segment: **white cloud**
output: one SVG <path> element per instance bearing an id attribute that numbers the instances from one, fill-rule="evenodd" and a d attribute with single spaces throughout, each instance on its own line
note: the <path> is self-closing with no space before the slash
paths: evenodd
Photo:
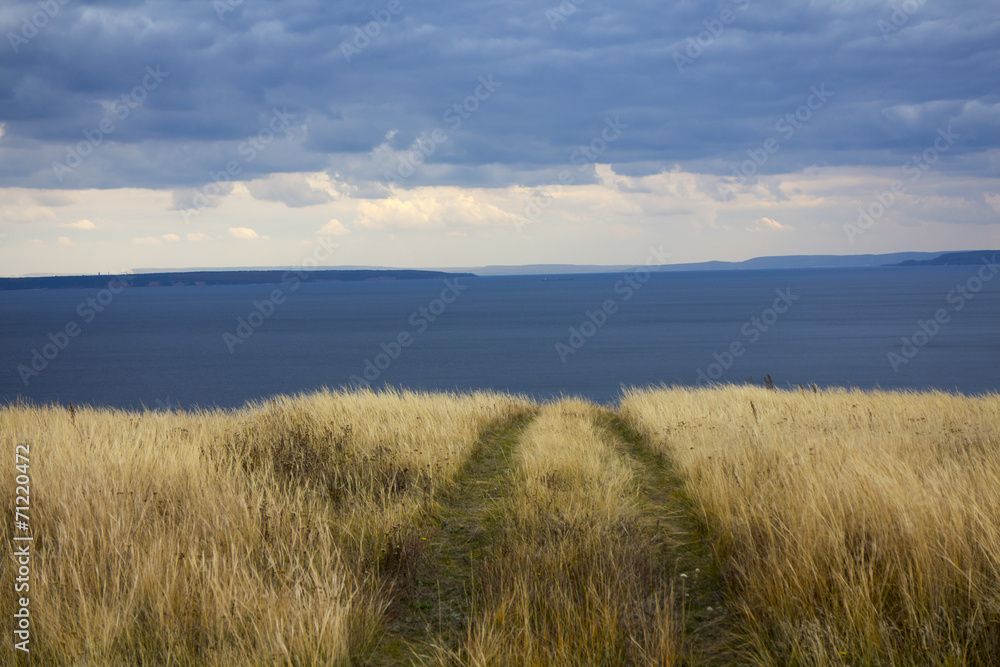
<path id="1" fill-rule="evenodd" d="M 70 246 L 75 245 L 74 242 L 67 237 L 64 236 L 57 239 L 57 243 L 61 245 L 65 245 Z"/>
<path id="2" fill-rule="evenodd" d="M 789 231 L 792 229 L 790 226 L 784 225 L 774 219 L 766 217 L 761 217 L 761 218 L 754 220 L 752 226 L 746 228 L 747 231 L 755 232 L 768 231 Z"/>
<path id="3" fill-rule="evenodd" d="M 331 219 L 329 222 L 316 232 L 317 235 L 324 236 L 332 236 L 349 234 L 350 230 L 343 225 L 338 219 Z"/>
<path id="4" fill-rule="evenodd" d="M 65 224 L 64 226 L 76 229 L 85 230 L 92 230 L 96 228 L 96 226 L 91 220 L 87 219 L 78 220 L 80 221 Z"/>
<path id="5" fill-rule="evenodd" d="M 243 239 L 255 239 L 260 238 L 257 232 L 250 228 L 244 227 L 232 227 L 228 230 L 233 237 Z"/>
<path id="6" fill-rule="evenodd" d="M 204 233 L 198 232 L 192 232 L 185 235 L 186 240 L 196 242 L 201 241 L 210 240 L 210 236 Z"/>
<path id="7" fill-rule="evenodd" d="M 246 183 L 246 188 L 255 199 L 283 203 L 289 207 L 294 208 L 325 204 L 337 198 L 337 194 L 328 177 L 294 173 L 296 174 L 271 174 L 268 178 L 253 180 Z"/>
<path id="8" fill-rule="evenodd" d="M 169 234 L 163 234 L 161 238 L 167 241 L 171 241 L 171 242 L 180 240 L 180 237 L 178 235 L 171 233 L 167 233 Z"/>
<path id="9" fill-rule="evenodd" d="M 472 195 L 450 191 L 438 191 L 434 194 L 407 193 L 404 200 L 400 194 L 381 200 L 365 200 L 358 203 L 358 215 L 354 223 L 362 227 L 374 229 L 428 229 L 450 227 L 510 226 L 518 222 L 521 217 L 507 212 L 492 204 L 478 201 Z"/>
<path id="10" fill-rule="evenodd" d="M 4 202 L 4 205 L 0 206 L 0 221 L 6 221 L 15 224 L 52 223 L 57 220 L 56 216 L 48 207 L 25 203 L 14 202 Z"/>
<path id="11" fill-rule="evenodd" d="M 160 244 L 161 240 L 155 237 L 148 236 L 146 237 L 136 237 L 132 239 L 132 243 L 140 245 L 156 245 Z"/>

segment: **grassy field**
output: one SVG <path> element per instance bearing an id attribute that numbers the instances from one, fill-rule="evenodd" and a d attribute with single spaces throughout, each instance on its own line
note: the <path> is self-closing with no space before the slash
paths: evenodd
<path id="1" fill-rule="evenodd" d="M 0 528 L 6 553 L 0 577 L 4 665 L 23 657 L 11 640 L 18 596 L 29 595 L 31 660 L 39 664 L 348 665 L 994 664 L 1000 652 L 1000 397 L 849 391 L 791 391 L 732 387 L 628 391 L 614 410 L 573 398 L 542 404 L 503 394 L 321 393 L 273 400 L 229 412 L 145 412 L 26 406 L 0 407 L 0 444 L 11 462 L 0 471 L 7 517 Z M 14 451 L 30 450 L 31 591 L 16 594 Z"/>
<path id="2" fill-rule="evenodd" d="M 1000 397 L 968 398 L 941 394 L 781 391 L 734 387 L 707 391 L 671 390 L 628 393 L 619 409 L 623 417 L 680 470 L 689 505 L 708 536 L 749 656 L 762 664 L 996 664 L 1000 653 Z"/>

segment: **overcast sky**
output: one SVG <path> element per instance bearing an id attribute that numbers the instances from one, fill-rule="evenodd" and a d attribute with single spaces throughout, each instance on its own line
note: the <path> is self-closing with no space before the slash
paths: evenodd
<path id="1" fill-rule="evenodd" d="M 322 242 L 338 244 L 328 264 L 426 267 L 537 263 L 636 264 L 661 246 L 677 262 L 787 254 L 845 254 L 1000 247 L 1000 13 L 996 0 L 721 2 L 490 1 L 374 0 L 353 3 L 257 0 L 5 0 L 0 10 L 0 274 L 110 272 L 139 267 L 271 266 L 301 263 Z"/>

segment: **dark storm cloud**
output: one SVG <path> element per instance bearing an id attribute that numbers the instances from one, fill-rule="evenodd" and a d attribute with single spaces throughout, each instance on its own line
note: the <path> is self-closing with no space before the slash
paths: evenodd
<path id="1" fill-rule="evenodd" d="M 629 127 L 599 158 L 623 173 L 649 173 L 674 166 L 724 175 L 772 137 L 779 145 L 760 170 L 773 173 L 813 165 L 866 164 L 897 165 L 933 142 L 937 129 L 951 124 L 960 137 L 941 168 L 966 169 L 975 155 L 1000 146 L 1000 19 L 994 0 L 939 2 L 791 2 L 774 5 L 752 0 L 713 2 L 503 2 L 457 3 L 426 0 L 373 0 L 355 5 L 314 1 L 214 0 L 122 2 L 17 1 L 0 8 L 0 119 L 6 131 L 0 142 L 0 184 L 42 187 L 197 187 L 235 161 L 241 181 L 280 172 L 330 170 L 370 194 L 387 166 L 370 153 L 384 142 L 390 151 L 403 151 L 438 127 L 448 136 L 406 184 L 533 185 L 573 160 L 574 151 L 597 140 L 607 119 L 617 117 Z M 138 102 L 134 94 L 151 66 L 167 75 Z M 475 100 L 480 78 L 492 75 L 500 85 L 487 99 Z M 292 120 L 265 143 L 267 128 L 277 112 Z M 52 166 L 73 162 L 76 150 L 80 164 L 66 172 Z M 820 105 L 812 95 L 817 88 L 831 93 Z"/>

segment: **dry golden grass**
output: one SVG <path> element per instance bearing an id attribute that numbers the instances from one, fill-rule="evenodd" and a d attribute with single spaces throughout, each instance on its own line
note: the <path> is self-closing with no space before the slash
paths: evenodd
<path id="1" fill-rule="evenodd" d="M 742 618 L 748 660 L 760 664 L 995 664 L 1000 654 L 1000 396 L 973 398 L 936 393 L 864 392 L 855 391 L 787 392 L 750 387 L 726 387 L 706 390 L 668 389 L 628 392 L 621 404 L 620 414 L 676 464 L 685 479 L 687 494 L 714 544 L 717 560 Z"/>
<path id="2" fill-rule="evenodd" d="M 399 663 L 432 651 L 431 662 L 481 665 L 672 664 L 693 659 L 684 626 L 704 622 L 674 603 L 671 584 L 676 553 L 651 518 L 677 511 L 650 491 L 669 478 L 627 452 L 642 450 L 604 410 L 580 400 L 547 404 L 515 443 L 516 427 L 538 407 L 510 395 L 323 392 L 226 411 L 168 413 L 16 406 L 0 408 L 0 449 L 31 445 L 31 647 L 35 661 L 54 664 L 160 664 L 197 665 Z M 1000 650 L 1000 397 L 841 391 L 786 392 L 749 387 L 628 391 L 618 412 L 683 479 L 685 498 L 710 539 L 736 618 L 743 661 L 762 664 L 993 664 Z M 417 582 L 464 549 L 463 539 L 474 539 L 483 555 L 473 568 L 447 567 L 449 590 L 462 591 L 470 571 L 471 606 L 435 604 L 468 611 L 465 631 L 422 638 L 405 600 L 426 601 Z M 0 588 L 14 590 L 12 524 L 7 519 L 0 530 L 5 549 Z M 417 531 L 441 524 L 441 516 L 477 520 L 480 525 L 438 528 L 435 539 L 450 540 L 433 551 Z M 0 485 L 8 516 L 14 516 L 15 469 L 0 469 Z M 0 595 L 1 625 L 9 638 L 15 599 Z M 479 436 L 507 424 L 502 447 Z M 0 663 L 15 662 L 11 641 L 0 644 Z"/>
<path id="3" fill-rule="evenodd" d="M 0 409 L 0 450 L 12 453 L 18 443 L 30 444 L 31 524 L 35 538 L 30 582 L 32 658 L 50 664 L 344 664 L 371 651 L 394 583 L 416 557 L 420 542 L 408 529 L 461 467 L 482 428 L 493 422 L 507 420 L 529 409 L 523 399 L 495 394 L 333 393 L 328 391 L 292 399 L 282 398 L 238 411 L 171 413 L 14 406 Z M 12 592 L 15 573 L 11 563 L 12 525 L 5 519 L 0 535 L 7 549 L 0 587 Z M 15 472 L 10 464 L 0 471 L 0 485 L 9 517 L 14 515 Z M 12 594 L 0 595 L 0 612 L 8 629 L 15 608 Z M 0 663 L 15 662 L 11 641 L 0 647 Z"/>
<path id="4" fill-rule="evenodd" d="M 673 665 L 680 648 L 679 632 L 674 618 L 666 564 L 658 561 L 647 536 L 639 533 L 636 482 L 628 465 L 610 443 L 610 436 L 594 426 L 600 410 L 592 404 L 574 399 L 545 406 L 526 431 L 514 458 L 509 492 L 500 509 L 500 533 L 494 553 L 480 570 L 476 602 L 478 610 L 473 616 L 467 640 L 461 651 L 438 661 L 475 665 Z"/>

